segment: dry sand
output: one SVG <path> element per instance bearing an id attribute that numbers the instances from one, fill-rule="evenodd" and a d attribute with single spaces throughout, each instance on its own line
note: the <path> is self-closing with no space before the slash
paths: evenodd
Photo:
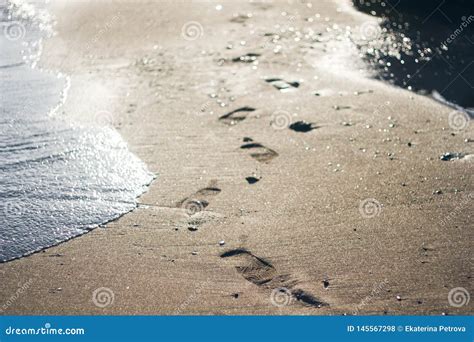
<path id="1" fill-rule="evenodd" d="M 449 108 L 421 96 L 374 81 L 358 73 L 359 59 L 350 48 L 337 39 L 337 27 L 356 26 L 371 19 L 338 2 L 317 0 L 310 9 L 304 1 L 240 3 L 223 2 L 220 11 L 210 2 L 93 2 L 75 1 L 53 2 L 51 8 L 58 20 L 58 35 L 46 42 L 42 65 L 71 74 L 72 85 L 62 116 L 78 118 L 107 111 L 113 114 L 113 124 L 137 155 L 158 175 L 136 211 L 87 234 L 34 255 L 0 265 L 2 283 L 0 299 L 5 314 L 330 314 L 472 314 L 472 302 L 457 309 L 448 303 L 448 292 L 459 286 L 473 293 L 472 270 L 472 221 L 473 163 L 469 158 L 447 162 L 438 158 L 447 151 L 473 153 L 473 124 L 458 132 L 448 126 Z M 114 293 L 113 303 L 103 308 L 93 304 L 93 291 L 104 286 Z M 282 120 L 313 122 L 317 128 L 306 133 L 278 127 Z M 291 92 L 281 92 L 263 79 L 273 76 L 301 84 Z M 183 24 L 196 20 L 202 28 L 202 35 L 192 41 L 182 38 Z M 304 27 L 323 33 L 311 45 L 306 38 L 294 42 L 295 32 Z M 281 39 L 282 51 L 266 33 L 276 33 L 278 24 L 287 29 Z M 258 53 L 258 65 L 231 60 L 247 53 Z M 217 118 L 243 106 L 256 109 L 233 114 L 235 124 Z M 375 212 L 360 213 L 360 203 L 375 198 Z M 186 199 L 195 200 L 201 211 L 189 216 Z M 250 185 L 245 178 L 252 176 L 260 180 Z M 304 21 L 312 15 L 314 22 Z"/>

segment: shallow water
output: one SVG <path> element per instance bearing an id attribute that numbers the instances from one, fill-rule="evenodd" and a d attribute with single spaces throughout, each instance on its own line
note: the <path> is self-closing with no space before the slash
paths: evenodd
<path id="1" fill-rule="evenodd" d="M 68 80 L 65 76 L 34 68 L 41 51 L 41 39 L 47 34 L 50 26 L 45 12 L 41 12 L 42 4 L 37 1 L 34 8 L 27 7 L 26 11 L 18 12 L 19 8 L 0 8 L 2 29 L 0 37 L 0 111 L 0 263 L 29 254 L 82 234 L 135 208 L 137 196 L 141 195 L 154 177 L 142 162 L 127 149 L 127 145 L 116 131 L 109 127 L 94 126 L 86 127 L 78 126 L 68 121 L 67 117 L 52 116 L 51 111 L 61 105 L 67 90 Z"/>
<path id="2" fill-rule="evenodd" d="M 361 45 L 361 49 L 365 54 L 365 60 L 377 69 L 379 77 L 396 85 L 426 94 L 435 94 L 437 99 L 442 99 L 466 108 L 474 108 L 474 2 L 469 0 L 434 1 L 427 0 L 353 0 L 354 5 L 357 9 L 375 17 L 381 18 L 380 29 L 366 27 L 370 37 Z"/>

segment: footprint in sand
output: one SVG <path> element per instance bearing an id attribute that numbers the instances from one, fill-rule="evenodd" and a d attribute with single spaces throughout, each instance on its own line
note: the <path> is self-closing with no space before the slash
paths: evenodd
<path id="1" fill-rule="evenodd" d="M 275 151 L 262 145 L 262 144 L 254 142 L 251 138 L 244 138 L 244 142 L 248 142 L 240 147 L 242 149 L 249 150 L 251 151 L 250 156 L 260 162 L 267 163 L 271 161 L 274 158 L 278 156 L 278 153 Z"/>
<path id="2" fill-rule="evenodd" d="M 288 82 L 282 79 L 278 78 L 268 78 L 264 80 L 268 83 L 269 83 L 282 92 L 287 92 L 292 91 L 299 87 L 300 83 L 295 81 L 293 82 Z"/>
<path id="3" fill-rule="evenodd" d="M 209 198 L 217 195 L 222 191 L 216 185 L 218 181 L 212 180 L 208 186 L 197 191 L 188 197 L 184 198 L 184 199 L 177 203 L 177 207 L 185 209 L 187 214 L 191 216 L 199 212 L 204 210 L 209 204 Z"/>
<path id="4" fill-rule="evenodd" d="M 257 57 L 261 56 L 260 54 L 256 53 L 247 53 L 247 54 L 237 57 L 233 58 L 232 61 L 232 62 L 237 63 L 239 62 L 244 63 L 252 63 L 257 60 Z"/>
<path id="5" fill-rule="evenodd" d="M 228 125 L 235 125 L 235 124 L 244 120 L 247 118 L 248 113 L 255 111 L 256 109 L 251 107 L 245 106 L 232 111 L 220 117 L 219 118 L 218 120 Z"/>
<path id="6" fill-rule="evenodd" d="M 251 14 L 247 14 L 235 13 L 230 21 L 230 22 L 237 23 L 244 23 L 253 16 Z"/>
<path id="7" fill-rule="evenodd" d="M 267 260 L 256 256 L 252 253 L 244 248 L 239 248 L 225 252 L 220 255 L 221 258 L 228 258 L 232 257 L 234 262 L 236 263 L 235 267 L 238 273 L 246 280 L 260 287 L 273 290 L 278 289 L 283 289 L 288 290 L 289 295 L 298 302 L 306 306 L 317 307 L 328 306 L 328 304 L 309 293 L 299 288 L 294 288 L 299 282 L 288 274 L 280 274 L 272 264 Z"/>
<path id="8" fill-rule="evenodd" d="M 333 108 L 336 110 L 343 110 L 350 109 L 353 107 L 349 106 L 341 105 L 342 106 L 338 105 L 334 105 Z"/>

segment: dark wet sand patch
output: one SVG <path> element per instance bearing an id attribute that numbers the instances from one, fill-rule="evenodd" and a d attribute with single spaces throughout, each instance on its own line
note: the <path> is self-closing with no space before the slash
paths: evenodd
<path id="1" fill-rule="evenodd" d="M 289 125 L 289 129 L 293 130 L 293 131 L 305 133 L 310 132 L 310 131 L 315 129 L 318 128 L 315 124 L 304 121 L 298 121 Z"/>
<path id="2" fill-rule="evenodd" d="M 230 22 L 237 23 L 244 23 L 251 18 L 251 15 L 247 14 L 237 13 L 230 19 Z"/>
<path id="3" fill-rule="evenodd" d="M 261 179 L 251 176 L 249 177 L 247 177 L 245 178 L 249 185 L 250 183 L 251 185 L 256 183 Z"/>
<path id="4" fill-rule="evenodd" d="M 228 125 L 235 125 L 235 124 L 244 120 L 247 118 L 247 114 L 256 110 L 255 108 L 246 106 L 234 110 L 220 117 L 219 118 L 218 120 Z"/>
<path id="5" fill-rule="evenodd" d="M 336 105 L 332 107 L 336 110 L 344 110 L 353 108 L 350 106 L 340 105 Z"/>
<path id="6" fill-rule="evenodd" d="M 266 163 L 278 156 L 277 152 L 259 143 L 254 142 L 250 142 L 250 143 L 245 144 L 240 147 L 242 149 L 249 150 L 251 151 L 250 156 L 260 162 Z"/>
<path id="7" fill-rule="evenodd" d="M 295 298 L 296 300 L 301 302 L 305 305 L 321 308 L 323 306 L 327 306 L 328 304 L 318 299 L 318 298 L 311 294 L 300 289 L 296 289 L 291 291 L 291 293 Z"/>

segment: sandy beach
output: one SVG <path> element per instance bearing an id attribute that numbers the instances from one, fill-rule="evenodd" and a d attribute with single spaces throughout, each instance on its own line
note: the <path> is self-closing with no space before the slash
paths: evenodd
<path id="1" fill-rule="evenodd" d="M 343 39 L 346 28 L 374 22 L 372 17 L 355 11 L 347 0 L 283 2 L 273 1 L 238 2 L 106 1 L 52 1 L 50 8 L 57 20 L 57 35 L 45 41 L 41 67 L 71 75 L 68 99 L 58 115 L 69 120 L 97 120 L 113 126 L 156 177 L 134 211 L 91 232 L 35 254 L 1 264 L 0 308 L 3 314 L 69 315 L 74 314 L 244 315 L 441 314 L 472 314 L 473 302 L 457 307 L 448 302 L 449 292 L 459 287 L 474 293 L 472 277 L 474 125 L 453 130 L 448 119 L 454 110 L 427 97 L 371 79 L 355 47 Z M 459 153 L 461 158 L 442 160 L 444 153 Z M 104 293 L 103 305 L 97 303 L 97 293 Z"/>

